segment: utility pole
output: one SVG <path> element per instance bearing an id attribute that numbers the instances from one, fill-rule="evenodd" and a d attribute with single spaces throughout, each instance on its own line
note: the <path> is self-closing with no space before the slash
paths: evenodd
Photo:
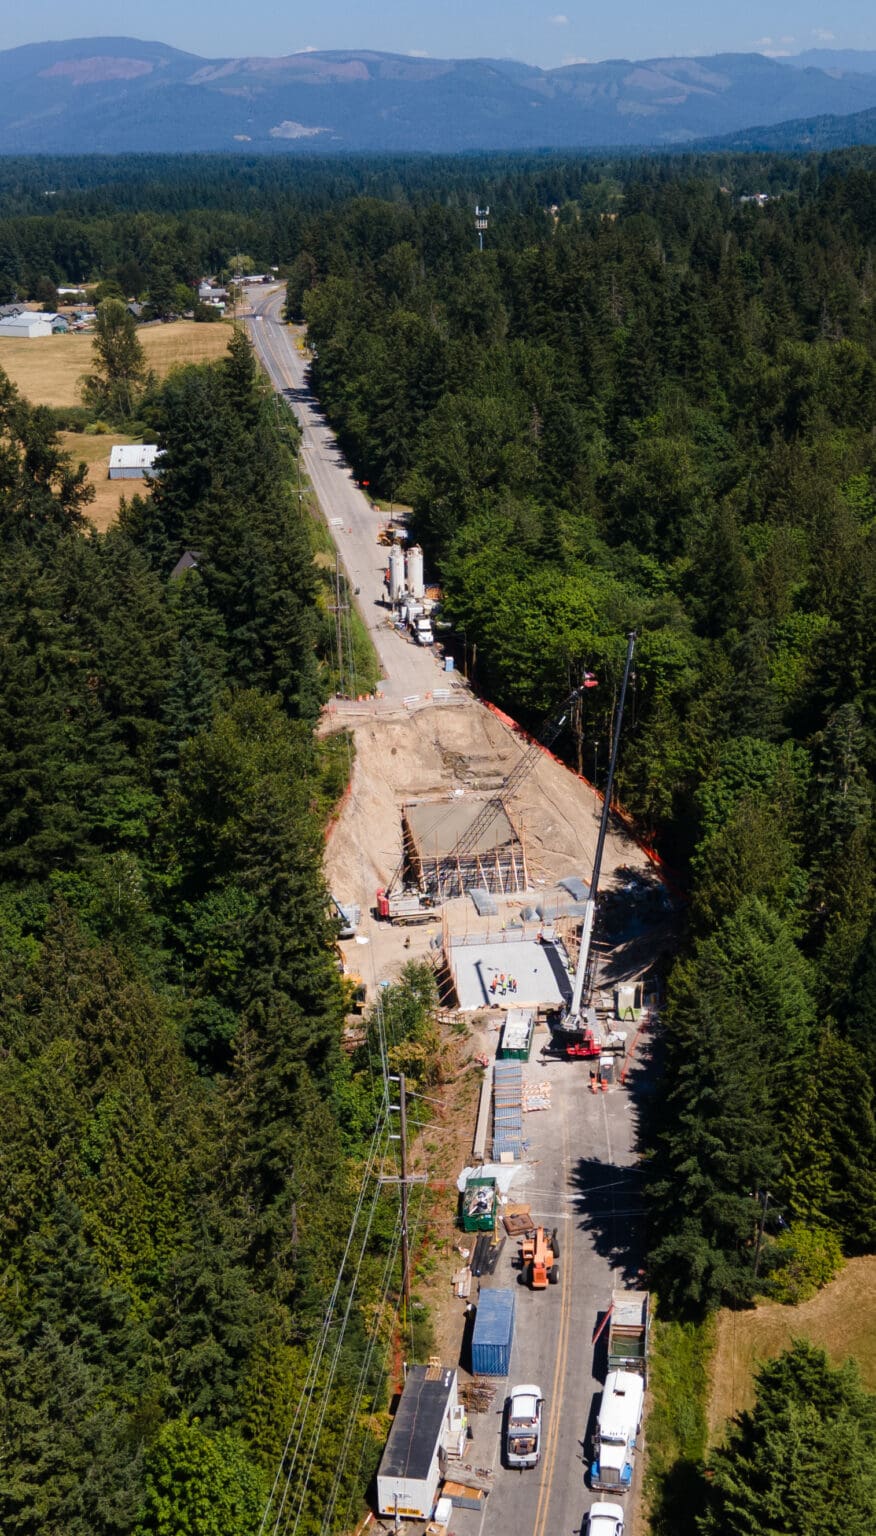
<path id="1" fill-rule="evenodd" d="M 335 588 L 335 603 L 329 606 L 329 611 L 335 613 L 336 631 L 336 639 L 338 659 L 338 692 L 342 697 L 344 693 L 344 669 L 342 613 L 348 612 L 349 604 L 341 602 L 341 580 L 339 552 L 336 553 Z"/>
<path id="2" fill-rule="evenodd" d="M 387 1078 L 389 1082 L 397 1082 L 399 1090 L 399 1103 L 388 1107 L 399 1114 L 399 1136 L 391 1135 L 391 1139 L 400 1141 L 400 1176 L 382 1176 L 380 1182 L 384 1184 L 395 1184 L 399 1185 L 400 1199 L 401 1233 L 400 1242 L 402 1274 L 403 1326 L 407 1322 L 411 1308 L 411 1279 L 409 1221 L 409 1187 L 414 1184 L 427 1182 L 426 1175 L 410 1174 L 408 1170 L 407 1147 L 407 1102 L 406 1079 L 404 1073 Z"/>
<path id="3" fill-rule="evenodd" d="M 490 211 L 489 205 L 483 208 L 476 205 L 475 210 L 475 226 L 478 236 L 479 250 L 483 252 L 483 237 L 488 228 L 488 222 Z"/>
<path id="4" fill-rule="evenodd" d="M 408 1182 L 407 1159 L 406 1082 L 404 1073 L 399 1074 L 400 1169 L 401 1173 L 400 1196 L 401 1216 L 401 1238 L 402 1284 L 405 1320 L 409 1317 L 411 1305 L 410 1265 L 408 1223 Z"/>

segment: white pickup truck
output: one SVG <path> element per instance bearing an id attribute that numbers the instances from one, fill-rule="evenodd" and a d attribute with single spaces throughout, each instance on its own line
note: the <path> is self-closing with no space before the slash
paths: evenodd
<path id="1" fill-rule="evenodd" d="M 508 1399 L 505 1433 L 505 1458 L 507 1467 L 521 1469 L 535 1467 L 540 1458 L 543 1398 L 540 1387 L 532 1383 L 514 1387 Z"/>

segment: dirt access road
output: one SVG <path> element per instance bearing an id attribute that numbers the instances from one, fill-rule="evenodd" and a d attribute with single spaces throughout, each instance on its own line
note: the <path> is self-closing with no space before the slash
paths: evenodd
<path id="1" fill-rule="evenodd" d="M 434 655 L 409 644 L 384 623 L 382 550 L 376 541 L 378 518 L 360 491 L 307 385 L 306 366 L 293 331 L 279 321 L 284 294 L 276 290 L 254 296 L 258 316 L 246 320 L 250 334 L 272 382 L 294 411 L 303 429 L 303 462 L 376 645 L 385 676 L 382 700 L 330 707 L 327 726 L 346 724 L 356 740 L 350 789 L 326 849 L 326 875 L 336 895 L 363 907 L 360 942 L 343 945 L 349 964 L 373 989 L 394 977 L 405 959 L 432 955 L 433 926 L 404 929 L 373 921 L 374 888 L 389 879 L 401 855 L 400 806 L 411 797 L 495 792 L 525 749 L 518 735 L 457 682 L 446 704 L 426 703 L 425 696 L 447 681 Z M 540 1062 L 534 1058 L 524 1072 L 529 1080 L 552 1079 L 552 1110 L 528 1116 L 530 1145 L 519 1175 L 519 1197 L 529 1199 L 538 1218 L 558 1228 L 563 1244 L 559 1286 L 539 1296 L 520 1288 L 512 1370 L 514 1379 L 538 1381 L 548 1397 L 545 1454 L 540 1468 L 523 1476 L 502 1470 L 499 1460 L 499 1416 L 478 1416 L 472 1455 L 478 1465 L 495 1467 L 495 1483 L 481 1518 L 458 1511 L 453 1524 L 459 1536 L 499 1536 L 525 1529 L 538 1536 L 578 1530 L 592 1497 L 584 1483 L 585 1435 L 602 1372 L 589 1341 L 614 1284 L 633 1278 L 641 1250 L 634 1093 L 620 1086 L 593 1097 L 586 1063 Z M 531 882 L 536 892 L 548 895 L 562 876 L 590 878 L 601 804 L 587 784 L 545 754 L 520 787 L 508 809 L 524 841 Z M 625 883 L 629 874 L 650 868 L 642 851 L 615 825 L 606 845 L 603 886 Z M 643 954 L 632 923 L 628 940 L 600 959 L 599 983 L 606 985 L 625 974 L 643 974 Z M 449 905 L 445 918 L 452 932 L 471 932 L 503 922 L 522 903 L 519 896 L 492 919 L 478 919 L 468 898 Z M 494 1283 L 516 1284 L 509 1242 Z M 627 1510 L 627 1536 L 633 1536 L 632 1509 Z"/>

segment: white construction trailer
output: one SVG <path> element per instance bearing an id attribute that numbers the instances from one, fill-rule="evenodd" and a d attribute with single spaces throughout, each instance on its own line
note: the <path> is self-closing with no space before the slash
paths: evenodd
<path id="1" fill-rule="evenodd" d="M 459 1454 L 465 1439 L 466 1415 L 458 1399 L 457 1373 L 455 1369 L 441 1366 L 410 1366 L 386 1445 L 377 1475 L 378 1510 L 382 1516 L 429 1520 L 433 1513 L 448 1451 Z"/>

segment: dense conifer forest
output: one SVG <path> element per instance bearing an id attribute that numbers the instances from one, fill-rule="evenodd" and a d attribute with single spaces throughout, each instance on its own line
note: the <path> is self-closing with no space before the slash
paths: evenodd
<path id="1" fill-rule="evenodd" d="M 619 792 L 690 898 L 669 973 L 659 1092 L 642 1130 L 649 1194 L 652 1280 L 666 1315 L 696 1321 L 722 1303 L 745 1306 L 757 1289 L 791 1301 L 876 1241 L 876 885 L 873 874 L 876 671 L 876 170 L 867 150 L 817 159 L 488 160 L 445 162 L 6 162 L 0 175 L 0 284 L 11 292 L 94 277 L 129 295 L 226 267 L 237 250 L 282 269 L 290 319 L 309 324 L 315 386 L 358 473 L 389 497 L 406 500 L 480 689 L 530 724 L 587 668 L 600 677 L 568 752 L 600 780 L 627 629 L 640 633 Z M 341 1055 L 342 995 L 320 867 L 323 825 L 347 765 L 315 742 L 313 725 L 331 682 L 320 589 L 291 486 L 291 444 L 239 338 L 222 364 L 181 370 L 139 404 L 166 452 L 166 473 L 103 537 L 87 532 L 85 483 L 58 451 L 52 414 L 0 391 L 0 724 L 2 1331 L 0 1523 L 12 1533 L 168 1533 L 185 1529 L 184 1499 L 210 1501 L 217 1533 L 253 1533 L 314 1348 L 380 1109 L 368 1058 Z M 874 1523 L 873 1403 L 853 1376 L 800 1347 L 762 1373 L 756 1408 L 739 1422 L 686 1512 L 705 1536 L 760 1530 L 759 1490 L 774 1491 L 774 1530 L 793 1532 L 813 1469 L 848 1452 L 862 1534 Z M 318 1530 L 367 1350 L 353 1330 L 330 1399 L 303 1529 Z M 425 1031 L 429 990 L 411 976 L 388 1011 L 396 1041 Z M 365 1422 L 334 1519 L 340 1527 L 372 1469 L 378 1437 Z M 394 1240 L 391 1205 L 377 1213 L 366 1279 L 376 1294 Z M 475 249 L 473 197 L 492 205 L 485 251 Z M 810 1506 L 829 1524 L 830 1479 L 820 1478 Z M 201 551 L 198 569 L 169 578 L 184 548 Z M 376 1371 L 365 1404 L 383 1405 Z"/>
<path id="2" fill-rule="evenodd" d="M 627 183 L 618 213 L 589 215 L 562 206 L 544 237 L 477 252 L 466 228 L 426 209 L 359 201 L 313 219 L 288 281 L 288 312 L 309 322 L 316 386 L 361 474 L 414 506 L 416 529 L 445 585 L 447 614 L 476 653 L 479 686 L 514 712 L 535 720 L 587 666 L 609 685 L 588 696 L 582 739 L 605 743 L 627 628 L 639 629 L 633 711 L 622 755 L 621 798 L 689 884 L 689 940 L 671 973 L 661 1111 L 646 1132 L 652 1215 L 651 1269 L 665 1303 L 692 1313 L 752 1294 L 759 1213 L 767 1206 L 768 1262 L 786 1266 L 795 1242 L 839 1240 L 846 1253 L 871 1251 L 876 1233 L 873 802 L 874 710 L 876 323 L 873 306 L 876 176 L 852 170 L 760 207 L 739 203 L 715 181 L 694 175 Z"/>
<path id="3" fill-rule="evenodd" d="M 165 451 L 165 474 L 149 496 L 135 495 L 107 535 L 87 530 L 88 488 L 58 447 L 52 418 L 0 380 L 0 1176 L 3 1192 L 0 1273 L 0 1524 L 6 1533 L 254 1536 L 290 1426 L 296 1425 L 313 1468 L 305 1504 L 287 1504 L 302 1530 L 320 1530 L 329 1487 L 341 1522 L 357 1514 L 380 1441 L 367 1409 L 384 1406 L 381 1351 L 368 1353 L 364 1314 L 380 1304 L 397 1249 L 395 1201 L 377 1197 L 354 1311 L 324 1395 L 331 1352 L 316 1353 L 338 1274 L 343 1311 L 351 1279 L 341 1262 L 371 1140 L 383 1111 L 368 1044 L 351 1058 L 340 1053 L 346 999 L 321 867 L 325 821 L 345 782 L 349 754 L 315 744 L 312 725 L 332 680 L 308 526 L 292 489 L 293 443 L 257 377 L 247 341 L 236 334 L 223 363 L 181 369 L 140 404 Z M 422 980 L 389 993 L 383 1019 L 389 1049 L 425 1030 L 430 994 Z M 198 567 L 170 575 L 182 552 L 195 548 Z M 302 1383 L 315 1387 L 302 1410 Z"/>

